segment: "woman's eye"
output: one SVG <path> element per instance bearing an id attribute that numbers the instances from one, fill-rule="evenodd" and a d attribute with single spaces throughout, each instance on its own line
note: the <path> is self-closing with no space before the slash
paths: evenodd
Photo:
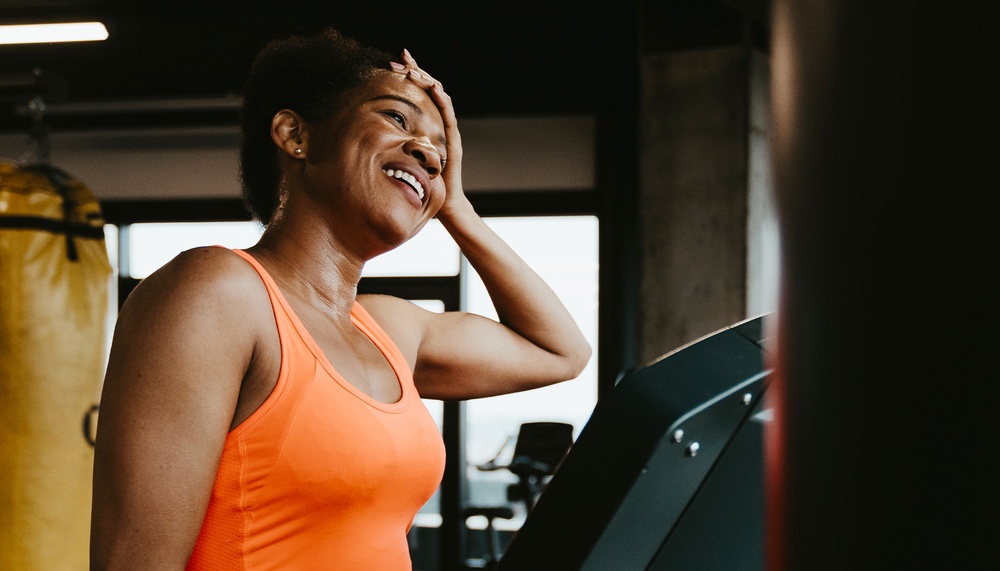
<path id="1" fill-rule="evenodd" d="M 390 110 L 385 112 L 390 118 L 399 124 L 402 128 L 406 129 L 406 120 L 403 114 L 393 110 Z"/>

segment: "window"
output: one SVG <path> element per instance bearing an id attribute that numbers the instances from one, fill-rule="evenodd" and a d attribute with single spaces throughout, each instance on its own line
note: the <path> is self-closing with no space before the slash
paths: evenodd
<path id="1" fill-rule="evenodd" d="M 520 423 L 534 421 L 558 421 L 572 424 L 576 436 L 589 418 L 597 399 L 596 357 L 576 380 L 526 392 L 468 401 L 465 412 L 470 503 L 477 505 L 507 505 L 506 487 L 517 480 L 507 471 L 482 472 L 474 467 L 493 458 L 503 448 L 500 461 L 508 460 Z M 595 351 L 597 346 L 598 254 L 598 222 L 595 216 L 551 216 L 547 217 L 522 217 L 488 218 L 487 222 L 549 285 L 567 307 Z M 471 267 L 463 284 L 467 301 L 466 310 L 497 319 L 485 286 Z M 496 521 L 498 529 L 519 528 L 525 515 L 521 502 L 510 503 L 517 516 L 509 522 Z"/>
<path id="2" fill-rule="evenodd" d="M 262 233 L 262 227 L 254 222 L 235 221 L 229 222 L 144 223 L 134 224 L 127 226 L 127 248 L 126 267 L 121 269 L 131 278 L 143 279 L 183 251 L 201 246 L 218 245 L 233 248 L 244 248 L 254 245 Z"/>

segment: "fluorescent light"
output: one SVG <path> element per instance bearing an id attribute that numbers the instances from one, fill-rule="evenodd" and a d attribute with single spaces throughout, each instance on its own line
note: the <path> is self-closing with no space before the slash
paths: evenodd
<path id="1" fill-rule="evenodd" d="M 102 22 L 78 22 L 72 23 L 36 24 L 28 25 L 0 25 L 0 44 L 52 43 L 57 42 L 100 41 L 107 39 L 109 33 Z"/>

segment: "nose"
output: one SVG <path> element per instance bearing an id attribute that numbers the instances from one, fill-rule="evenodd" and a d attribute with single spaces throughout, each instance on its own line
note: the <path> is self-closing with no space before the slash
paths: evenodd
<path id="1" fill-rule="evenodd" d="M 439 175 L 442 167 L 440 154 L 438 150 L 430 141 L 426 136 L 409 139 L 404 145 L 404 151 L 409 155 L 415 158 L 426 171 L 432 179 Z"/>

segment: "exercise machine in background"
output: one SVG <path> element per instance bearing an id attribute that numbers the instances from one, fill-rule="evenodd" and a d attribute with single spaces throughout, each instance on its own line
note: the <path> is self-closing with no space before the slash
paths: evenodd
<path id="1" fill-rule="evenodd" d="M 769 375 L 765 367 L 764 318 L 759 317 L 735 325 L 668 354 L 652 364 L 624 376 L 612 392 L 601 401 L 494 569 L 501 571 L 675 571 L 695 569 L 702 571 L 763 570 L 763 485 L 762 436 L 769 414 L 763 398 Z"/>
<path id="2" fill-rule="evenodd" d="M 573 445 L 573 425 L 562 422 L 541 422 L 522 422 L 517 433 L 512 457 L 508 463 L 500 463 L 500 458 L 509 443 L 509 438 L 494 458 L 483 464 L 477 465 L 476 469 L 486 472 L 501 470 L 508 471 L 517 477 L 516 483 L 510 484 L 507 490 L 507 501 L 523 503 L 526 515 L 531 512 L 540 495 L 558 466 Z M 515 514 L 510 506 L 469 506 L 463 512 L 465 519 L 477 516 L 486 517 L 487 524 L 485 530 L 486 552 L 483 557 L 465 562 L 469 568 L 493 569 L 500 557 L 501 540 L 495 525 L 495 519 L 512 519 Z"/>

